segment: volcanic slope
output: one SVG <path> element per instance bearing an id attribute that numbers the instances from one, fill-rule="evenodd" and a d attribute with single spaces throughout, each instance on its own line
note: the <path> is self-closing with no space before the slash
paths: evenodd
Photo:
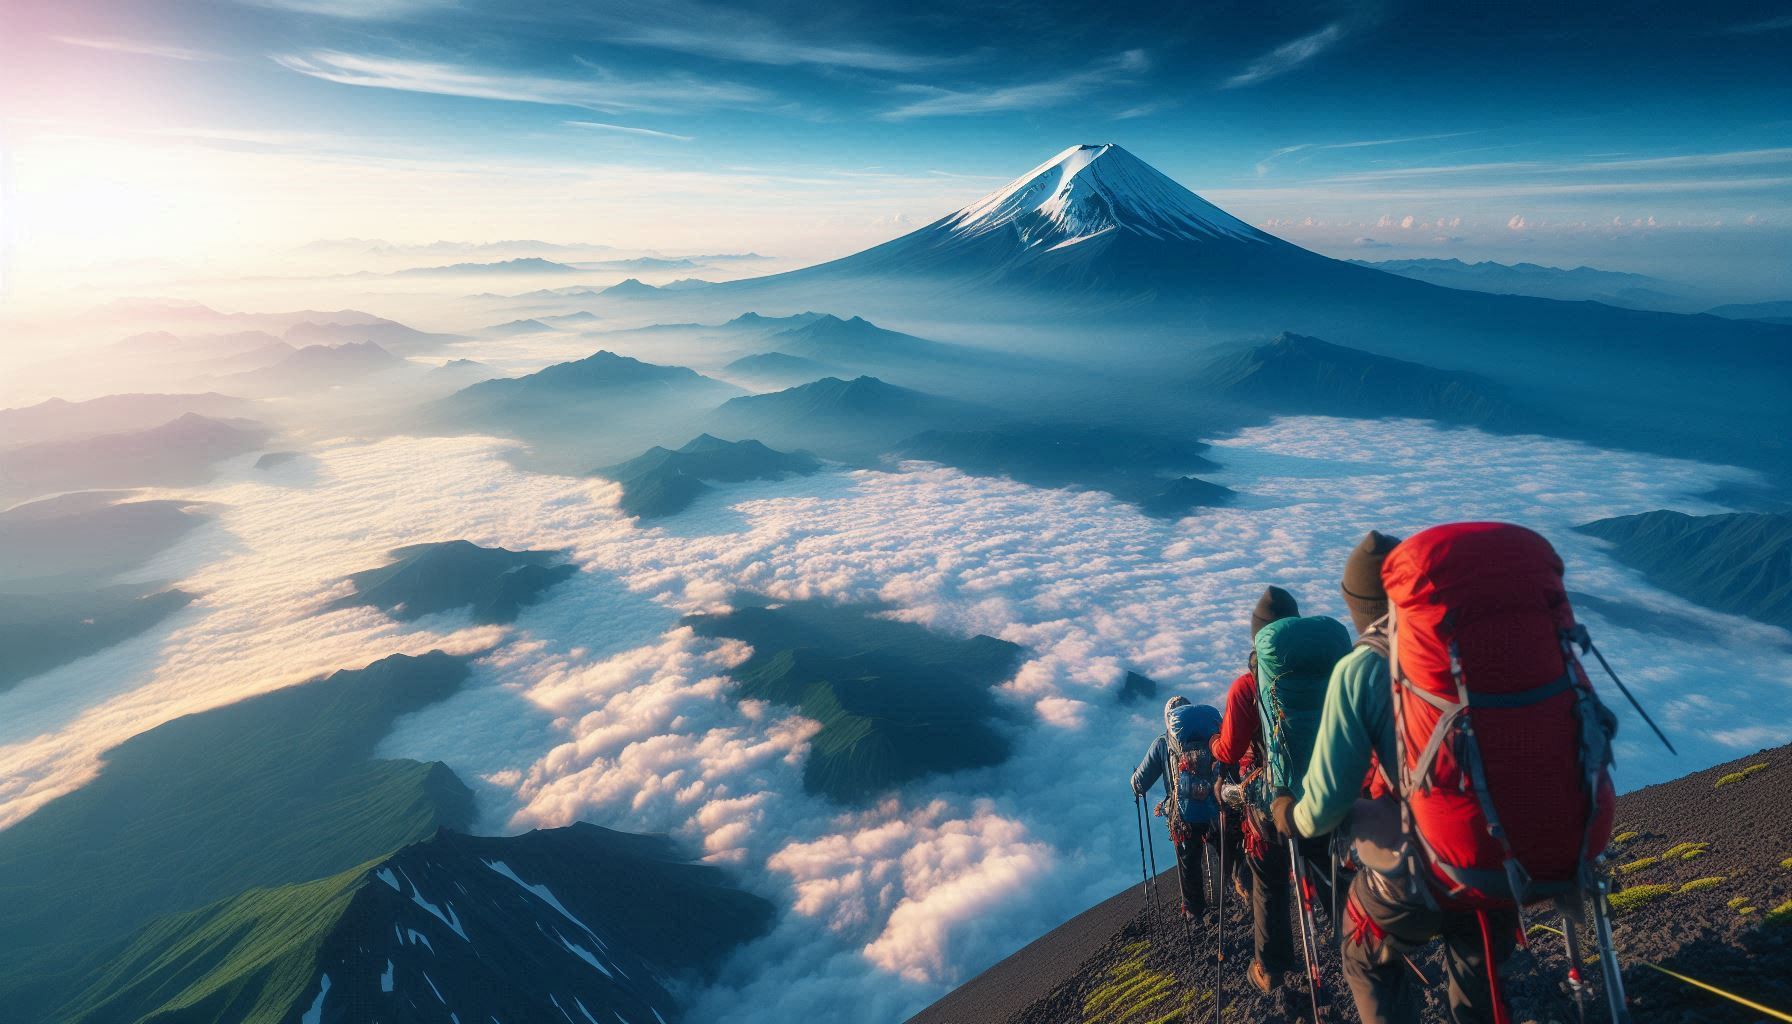
<path id="1" fill-rule="evenodd" d="M 729 886 L 720 869 L 686 862 L 665 837 L 624 834 L 582 823 L 510 837 L 474 837 L 445 830 L 386 856 L 319 880 L 245 893 L 146 925 L 98 975 L 96 982 L 56 1015 L 71 1024 L 150 1020 L 163 1024 L 269 1024 L 298 1020 L 326 1023 L 594 1019 L 642 1022 L 678 1019 L 674 983 L 706 974 L 739 943 L 765 932 L 773 913 L 770 903 Z"/>
<path id="2" fill-rule="evenodd" d="M 1781 746 L 1619 797 L 1613 846 L 1615 939 L 1635 1020 L 1751 1024 L 1765 1017 L 1660 972 L 1662 967 L 1784 1012 L 1792 1011 L 1792 746 Z M 1212 932 L 1197 929 L 1191 938 L 1173 909 L 1174 867 L 1159 876 L 1159 902 L 1150 910 L 1138 884 L 1053 930 L 911 1018 L 909 1024 L 1115 1024 L 1122 1021 L 1175 1021 L 1212 1015 L 1214 979 Z M 1576 1020 L 1573 1002 L 1563 989 L 1566 965 L 1558 917 L 1534 917 L 1527 950 L 1514 952 L 1504 985 L 1515 1021 Z M 1275 997 L 1259 997 L 1242 975 L 1249 958 L 1250 917 L 1228 894 L 1227 957 L 1223 986 L 1227 1020 L 1289 1024 L 1308 1015 L 1305 987 L 1285 986 Z M 1337 1022 L 1359 1020 L 1339 974 L 1335 952 L 1323 955 Z M 1430 979 L 1441 979 L 1440 953 L 1435 943 L 1413 959 Z M 1588 968 L 1590 1019 L 1605 1019 L 1597 969 Z M 1441 986 L 1433 986 L 1423 1019 L 1430 1024 L 1447 1021 Z M 1320 931 L 1330 934 L 1321 908 Z"/>
<path id="3" fill-rule="evenodd" d="M 259 886 L 276 886 L 328 877 L 435 833 L 440 826 L 464 827 L 472 822 L 472 794 L 444 764 L 377 758 L 376 747 L 398 716 L 438 702 L 458 690 L 468 672 L 464 659 L 433 652 L 417 657 L 399 656 L 163 723 L 107 751 L 99 774 L 81 788 L 53 800 L 0 834 L 0 990 L 9 1020 L 45 1020 L 49 1010 L 93 983 L 93 973 L 142 925 L 161 915 L 188 911 Z"/>

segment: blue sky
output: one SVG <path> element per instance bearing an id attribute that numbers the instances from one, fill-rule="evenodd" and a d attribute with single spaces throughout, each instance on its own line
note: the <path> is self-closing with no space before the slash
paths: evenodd
<path id="1" fill-rule="evenodd" d="M 0 60 L 15 205 L 13 244 L 101 244 L 123 256 L 150 249 L 292 244 L 311 236 L 348 234 L 411 241 L 532 237 L 671 249 L 753 248 L 810 259 L 850 251 L 952 210 L 1072 143 L 1116 141 L 1240 216 L 1335 256 L 1450 255 L 1603 265 L 1772 283 L 1792 252 L 1792 8 L 1771 4 L 1368 3 L 1016 4 L 490 2 L 486 0 L 25 0 Z"/>

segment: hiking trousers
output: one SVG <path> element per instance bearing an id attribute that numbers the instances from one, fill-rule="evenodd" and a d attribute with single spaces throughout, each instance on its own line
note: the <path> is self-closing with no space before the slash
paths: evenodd
<path id="1" fill-rule="evenodd" d="M 1456 1024 L 1490 1024 L 1495 1017 L 1480 916 L 1473 912 L 1430 910 L 1421 894 L 1407 892 L 1405 885 L 1365 868 L 1352 883 L 1346 915 L 1348 924 L 1341 951 L 1343 971 L 1364 1024 L 1419 1024 L 1423 1001 L 1411 968 L 1400 957 L 1415 953 L 1435 938 L 1443 939 L 1450 1019 Z M 1487 936 L 1491 939 L 1496 973 L 1513 950 L 1518 917 L 1511 910 L 1486 912 Z"/>
<path id="2" fill-rule="evenodd" d="M 1286 840 L 1268 821 L 1259 819 L 1254 824 L 1260 831 L 1261 841 L 1246 843 L 1245 860 L 1252 876 L 1251 893 L 1255 956 L 1272 978 L 1305 966 L 1297 961 L 1291 916 L 1291 868 Z M 1301 840 L 1300 846 L 1317 893 L 1322 892 L 1326 882 L 1325 866 L 1329 864 L 1329 838 Z"/>
<path id="3" fill-rule="evenodd" d="M 1182 900 L 1190 912 L 1198 917 L 1207 907 L 1205 873 L 1205 844 L 1208 834 L 1208 825 L 1187 826 L 1189 835 L 1184 842 L 1172 842 L 1176 855 Z"/>

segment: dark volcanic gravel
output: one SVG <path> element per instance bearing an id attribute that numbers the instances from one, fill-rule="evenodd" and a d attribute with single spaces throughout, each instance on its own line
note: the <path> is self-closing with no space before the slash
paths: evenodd
<path id="1" fill-rule="evenodd" d="M 1637 1024 L 1749 1024 L 1770 1019 L 1645 967 L 1645 961 L 1700 980 L 1784 1012 L 1792 1012 L 1792 752 L 1792 746 L 1777 748 L 1620 797 L 1617 835 L 1610 854 L 1621 895 L 1614 934 Z M 1147 912 L 1138 885 L 1072 920 L 914 1017 L 913 1024 L 1163 1024 L 1214 1020 L 1214 915 L 1189 930 L 1174 911 L 1172 877 L 1164 875 L 1160 906 Z M 1516 1023 L 1569 1024 L 1579 1019 L 1565 987 L 1566 959 L 1561 938 L 1536 926 L 1562 927 L 1561 918 L 1535 916 L 1529 950 L 1519 950 L 1509 963 L 1503 984 Z M 1250 958 L 1249 915 L 1228 900 L 1223 988 L 1225 1021 L 1278 1024 L 1311 1018 L 1306 989 L 1299 974 L 1272 997 L 1261 997 L 1243 977 Z M 1359 1021 L 1341 977 L 1324 910 L 1320 910 L 1325 979 L 1334 996 L 1328 1022 Z M 1587 1021 L 1607 1020 L 1597 965 L 1587 964 Z M 1414 959 L 1429 978 L 1442 979 L 1441 954 L 1435 946 Z M 1431 987 L 1426 1022 L 1446 1022 L 1441 983 Z M 1582 952 L 1591 957 L 1594 947 L 1588 934 Z"/>

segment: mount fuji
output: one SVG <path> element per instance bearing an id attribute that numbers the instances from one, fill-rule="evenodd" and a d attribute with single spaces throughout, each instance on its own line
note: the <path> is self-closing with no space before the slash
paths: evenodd
<path id="1" fill-rule="evenodd" d="M 1185 288 L 1191 278 L 1240 280 L 1268 272 L 1291 273 L 1335 263 L 1256 229 L 1215 206 L 1117 145 L 1075 145 L 974 203 L 909 234 L 845 258 L 759 281 L 799 283 L 821 279 L 900 278 L 947 283 L 962 291 L 999 286 L 1074 295 L 1087 301 L 1091 292 L 1144 299 Z"/>
<path id="2" fill-rule="evenodd" d="M 713 312 L 825 308 L 858 314 L 924 335 L 952 335 L 1087 363 L 1104 374 L 1137 378 L 1160 390 L 1163 381 L 1190 381 L 1217 357 L 1290 333 L 1446 371 L 1479 375 L 1523 399 L 1542 419 L 1513 428 L 1792 473 L 1792 326 L 1453 289 L 1322 256 L 1259 230 L 1215 206 L 1117 145 L 1072 146 L 991 194 L 920 229 L 864 251 L 804 269 L 717 285 L 700 293 Z M 1187 404 L 1175 394 L 1159 394 L 1163 402 Z"/>

